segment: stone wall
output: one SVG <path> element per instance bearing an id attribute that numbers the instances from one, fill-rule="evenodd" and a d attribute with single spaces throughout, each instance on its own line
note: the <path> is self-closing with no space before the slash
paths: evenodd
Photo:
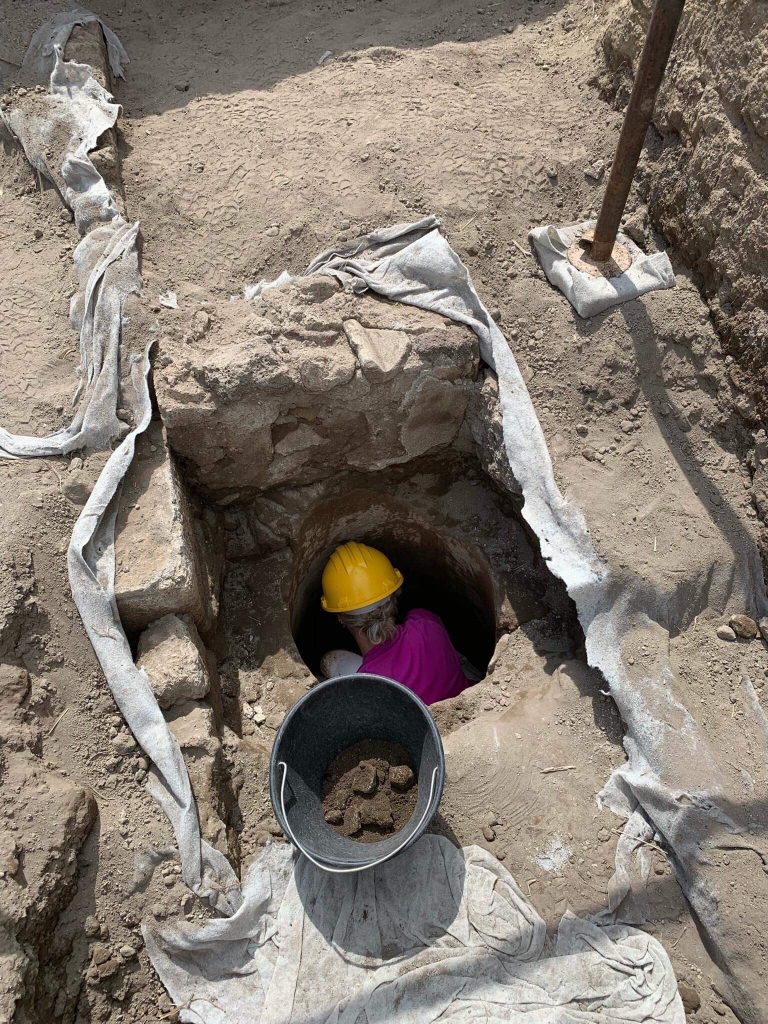
<path id="1" fill-rule="evenodd" d="M 153 377 L 170 448 L 183 459 L 187 478 L 208 496 L 228 503 L 277 486 L 302 486 L 350 468 L 372 472 L 454 444 L 464 420 L 470 396 L 478 386 L 479 355 L 476 337 L 470 330 L 431 313 L 367 296 L 358 298 L 345 294 L 331 277 L 317 277 L 269 290 L 253 302 L 206 302 L 190 315 L 178 310 L 160 344 Z"/>
<path id="2" fill-rule="evenodd" d="M 655 108 L 654 125 L 661 137 L 650 145 L 640 186 L 647 191 L 650 217 L 698 275 L 730 359 L 729 372 L 735 385 L 744 393 L 739 410 L 749 423 L 768 417 L 768 180 L 768 5 L 754 0 L 735 0 L 726 4 L 713 0 L 688 0 L 667 73 Z M 602 42 L 608 70 L 605 86 L 619 107 L 625 105 L 652 8 L 652 0 L 623 0 L 609 6 L 610 20 Z"/>

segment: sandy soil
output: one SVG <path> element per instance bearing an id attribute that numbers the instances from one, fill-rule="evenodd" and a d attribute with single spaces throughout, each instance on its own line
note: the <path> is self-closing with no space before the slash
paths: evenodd
<path id="1" fill-rule="evenodd" d="M 601 169 L 610 160 L 620 120 L 595 89 L 603 5 L 593 0 L 540 3 L 312 3 L 122 4 L 110 0 L 98 8 L 132 56 L 125 81 L 117 86 L 126 207 L 143 225 L 144 312 L 164 330 L 159 295 L 171 288 L 189 314 L 206 298 L 223 299 L 256 279 L 303 267 L 320 249 L 376 226 L 435 212 L 516 351 L 544 428 L 562 490 L 597 513 L 590 526 L 601 554 L 652 580 L 702 566 L 700 581 L 670 604 L 670 654 L 719 750 L 735 751 L 723 769 L 751 800 L 738 764 L 749 760 L 758 794 L 768 781 L 758 741 L 742 728 L 734 694 L 743 673 L 764 682 L 765 647 L 724 644 L 714 635 L 725 598 L 708 566 L 752 536 L 756 518 L 749 497 L 751 434 L 733 408 L 734 393 L 708 312 L 684 266 L 676 265 L 679 287 L 585 323 L 550 289 L 527 249 L 526 230 L 538 223 L 576 221 L 597 208 Z M 143 950 L 138 924 L 146 916 L 206 916 L 181 883 L 167 823 L 143 787 L 147 764 L 123 727 L 68 594 L 64 553 L 73 523 L 105 457 L 93 455 L 62 462 L 2 463 L 0 659 L 29 673 L 29 691 L 11 709 L 32 731 L 3 763 L 3 906 L 15 928 L 4 997 L 22 1023 L 44 1020 L 119 1022 L 177 1020 Z M 623 756 L 617 711 L 578 650 L 547 654 L 535 622 L 516 631 L 497 670 L 475 690 L 473 706 L 441 719 L 451 769 L 439 827 L 462 842 L 484 843 L 505 862 L 553 928 L 565 907 L 589 913 L 605 903 L 619 821 L 595 806 L 595 795 Z M 4 428 L 37 434 L 67 421 L 78 342 L 67 321 L 76 233 L 50 191 L 40 194 L 21 156 L 9 150 L 0 165 L 0 393 Z M 654 849 L 648 927 L 663 940 L 703 1024 L 737 1019 L 723 1001 L 718 976 L 664 855 Z M 230 729 L 221 735 L 226 757 L 243 775 L 239 812 L 246 821 L 243 864 L 275 826 L 252 775 L 260 770 L 279 717 L 305 687 L 279 671 L 271 660 L 273 716 L 243 748 Z M 3 73 L 13 73 L 33 30 L 58 8 L 33 0 L 4 6 Z M 740 875 L 757 869 L 732 853 L 729 887 L 737 907 Z M 162 868 L 135 881 L 136 858 L 150 847 Z M 46 785 L 69 809 L 69 818 L 44 795 Z M 749 814 L 764 828 L 764 809 L 756 798 Z M 59 819 L 75 822 L 69 835 L 52 827 Z M 247 818 L 265 824 L 248 840 Z M 36 803 L 26 805 L 29 786 L 41 787 Z M 763 933 L 743 933 L 758 952 Z"/>

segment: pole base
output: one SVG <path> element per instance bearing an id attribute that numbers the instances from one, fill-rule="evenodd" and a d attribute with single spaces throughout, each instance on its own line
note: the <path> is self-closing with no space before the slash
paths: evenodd
<path id="1" fill-rule="evenodd" d="M 608 279 L 618 277 L 629 269 L 632 264 L 632 257 L 628 249 L 620 242 L 615 242 L 610 257 L 606 260 L 597 261 L 591 256 L 591 248 L 594 232 L 590 229 L 570 245 L 566 252 L 566 259 L 577 269 L 594 277 L 600 277 Z"/>

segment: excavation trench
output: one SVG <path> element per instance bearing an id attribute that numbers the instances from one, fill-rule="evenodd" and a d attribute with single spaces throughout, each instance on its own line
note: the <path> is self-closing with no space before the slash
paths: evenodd
<path id="1" fill-rule="evenodd" d="M 334 648 L 354 650 L 352 638 L 335 617 L 320 608 L 321 576 L 326 560 L 337 545 L 352 538 L 384 550 L 405 577 L 398 608 L 401 616 L 414 607 L 424 607 L 441 616 L 456 648 L 484 677 L 499 637 L 536 619 L 552 627 L 552 650 L 576 649 L 581 639 L 572 606 L 562 586 L 550 574 L 520 517 L 516 502 L 493 485 L 474 458 L 444 455 L 370 474 L 344 474 L 302 491 L 274 492 L 224 512 L 221 520 L 231 541 L 226 565 L 222 606 L 221 649 L 229 681 L 246 700 L 253 699 L 253 682 L 260 681 L 258 700 L 274 691 L 276 658 L 286 679 L 291 660 L 317 678 L 323 653 Z M 249 551 L 243 538 L 265 537 L 263 515 L 279 520 L 286 546 L 256 544 Z M 244 672 L 248 690 L 244 695 L 234 676 Z"/>
<path id="2" fill-rule="evenodd" d="M 480 362 L 477 336 L 462 325 L 421 310 L 345 292 L 329 277 L 315 277 L 268 290 L 250 303 L 210 302 L 193 316 L 188 330 L 166 336 L 154 381 L 168 445 L 212 542 L 202 546 L 223 552 L 215 570 L 197 574 L 221 583 L 220 598 L 202 618 L 201 632 L 217 663 L 211 698 L 221 737 L 236 734 L 248 755 L 228 766 L 238 804 L 230 815 L 230 846 L 247 853 L 251 839 L 275 827 L 267 791 L 267 761 L 275 734 L 288 710 L 316 683 L 323 654 L 334 648 L 353 649 L 350 635 L 320 605 L 321 573 L 336 545 L 354 539 L 383 550 L 405 576 L 398 614 L 420 606 L 440 615 L 455 647 L 485 679 L 500 640 L 516 633 L 525 637 L 524 649 L 546 657 L 573 657 L 584 641 L 564 585 L 553 577 L 520 513 L 520 498 L 502 442 L 495 378 Z M 433 708 L 443 731 L 512 703 L 515 687 L 507 671 Z M 522 657 L 519 678 L 527 678 Z"/>

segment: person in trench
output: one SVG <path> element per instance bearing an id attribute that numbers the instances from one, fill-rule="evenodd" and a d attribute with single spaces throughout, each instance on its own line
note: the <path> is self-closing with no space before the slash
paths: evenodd
<path id="1" fill-rule="evenodd" d="M 325 611 L 336 614 L 339 621 L 352 635 L 360 651 L 359 655 L 347 650 L 331 650 L 321 660 L 321 671 L 326 678 L 360 672 L 380 675 L 401 683 L 418 695 L 427 705 L 455 696 L 480 678 L 480 674 L 455 650 L 443 622 L 437 615 L 423 608 L 408 611 L 401 624 L 397 623 L 397 601 L 404 579 L 383 552 L 367 545 L 352 541 L 341 545 L 333 552 L 323 571 L 321 604 Z"/>

